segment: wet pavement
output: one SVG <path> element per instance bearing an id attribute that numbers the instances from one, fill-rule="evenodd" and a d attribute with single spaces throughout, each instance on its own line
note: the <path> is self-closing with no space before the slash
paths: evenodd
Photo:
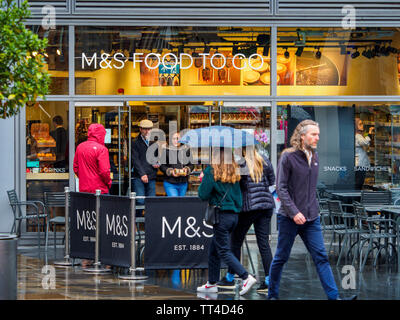
<path id="1" fill-rule="evenodd" d="M 38 253 L 36 248 L 18 248 L 18 299 L 23 300 L 133 300 L 197 300 L 201 299 L 214 300 L 266 300 L 266 295 L 256 292 L 257 283 L 245 296 L 239 296 L 237 290 L 221 291 L 217 294 L 198 294 L 195 289 L 207 281 L 207 270 L 146 270 L 147 280 L 140 282 L 136 282 L 119 279 L 117 270 L 105 275 L 96 275 L 84 272 L 82 266 L 68 267 L 55 267 L 52 262 L 62 260 L 64 248 L 59 247 L 54 258 L 54 248 L 50 246 L 46 257 L 42 251 L 40 261 L 37 257 Z M 400 298 L 400 276 L 397 272 L 397 266 L 382 263 L 376 268 L 372 268 L 372 261 L 368 261 L 364 271 L 360 273 L 356 264 L 354 283 L 349 276 L 349 267 L 343 268 L 345 262 L 337 268 L 334 254 L 330 260 L 333 272 L 341 295 L 346 296 L 358 293 L 359 300 L 396 300 Z M 300 238 L 297 238 L 289 260 L 282 274 L 280 296 L 281 300 L 322 300 L 326 299 L 313 263 Z M 252 265 L 246 250 L 243 257 L 244 265 L 249 272 L 255 274 L 258 280 L 265 278 L 256 243 L 250 236 L 248 241 L 255 272 L 253 270 Z M 271 244 L 272 252 L 275 253 L 276 241 L 273 237 Z M 46 260 L 49 267 L 45 268 Z M 327 236 L 325 243 L 329 244 Z M 223 269 L 222 275 L 226 274 Z"/>

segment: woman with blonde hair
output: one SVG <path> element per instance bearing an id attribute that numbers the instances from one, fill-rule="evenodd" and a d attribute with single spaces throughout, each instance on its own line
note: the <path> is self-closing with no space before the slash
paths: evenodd
<path id="1" fill-rule="evenodd" d="M 220 279 L 220 274 L 221 260 L 234 272 L 240 276 L 243 280 L 240 295 L 246 294 L 256 282 L 255 278 L 247 272 L 240 262 L 233 253 L 230 246 L 230 237 L 238 222 L 238 214 L 242 208 L 242 198 L 239 181 L 240 181 L 240 169 L 233 157 L 232 150 L 223 148 L 219 151 L 213 149 L 212 163 L 204 171 L 204 175 L 198 190 L 199 197 L 204 200 L 208 200 L 209 204 L 219 206 L 219 220 L 213 227 L 214 234 L 209 249 L 209 259 L 208 282 L 204 285 L 197 288 L 197 292 L 214 293 L 218 292 L 218 288 L 217 283 Z"/>
<path id="2" fill-rule="evenodd" d="M 243 171 L 240 182 L 243 202 L 241 213 L 239 215 L 238 225 L 232 235 L 231 244 L 232 250 L 236 257 L 240 259 L 241 248 L 247 233 L 251 226 L 254 225 L 254 230 L 264 269 L 265 279 L 257 289 L 257 292 L 267 292 L 269 281 L 269 270 L 272 259 L 271 249 L 269 243 L 269 234 L 271 219 L 275 205 L 273 197 L 269 189 L 275 182 L 275 174 L 271 163 L 268 158 L 261 156 L 254 147 L 247 147 L 243 153 L 245 161 L 242 168 Z M 228 268 L 228 272 L 225 278 L 218 283 L 218 287 L 229 289 L 234 288 L 234 273 L 232 269 Z"/>

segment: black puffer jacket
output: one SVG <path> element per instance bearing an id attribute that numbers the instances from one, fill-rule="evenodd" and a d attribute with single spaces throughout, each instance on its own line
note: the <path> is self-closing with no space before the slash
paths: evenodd
<path id="1" fill-rule="evenodd" d="M 241 176 L 240 185 L 242 192 L 243 201 L 242 212 L 246 212 L 256 210 L 263 210 L 275 208 L 275 203 L 272 195 L 268 187 L 275 184 L 275 176 L 273 168 L 271 163 L 265 156 L 263 158 L 265 162 L 263 166 L 263 175 L 261 181 L 257 183 L 253 181 L 250 175 Z"/>

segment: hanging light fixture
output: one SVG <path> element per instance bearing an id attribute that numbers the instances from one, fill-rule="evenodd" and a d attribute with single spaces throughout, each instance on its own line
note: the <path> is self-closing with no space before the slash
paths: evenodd
<path id="1" fill-rule="evenodd" d="M 287 60 L 290 56 L 290 52 L 289 54 L 288 49 L 289 48 L 285 47 L 286 51 L 284 52 L 284 56 Z"/>
<path id="2" fill-rule="evenodd" d="M 319 59 L 321 58 L 322 52 L 321 54 L 320 49 L 318 46 L 317 50 L 318 50 L 315 55 L 316 58 Z"/>
<path id="3" fill-rule="evenodd" d="M 301 57 L 302 54 L 304 49 L 304 46 L 301 46 L 297 48 L 295 55 L 299 57 Z"/>
<path id="4" fill-rule="evenodd" d="M 358 51 L 358 48 L 355 48 L 356 51 L 355 52 L 351 54 L 351 58 L 353 59 L 357 58 L 360 54 Z"/>

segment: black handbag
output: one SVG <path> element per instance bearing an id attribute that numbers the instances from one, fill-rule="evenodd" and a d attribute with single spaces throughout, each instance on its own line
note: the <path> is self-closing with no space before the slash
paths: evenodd
<path id="1" fill-rule="evenodd" d="M 213 226 L 218 223 L 219 223 L 219 212 L 220 206 L 227 195 L 230 188 L 225 192 L 225 193 L 223 197 L 220 201 L 218 205 L 214 205 L 208 204 L 205 212 L 205 216 L 204 219 L 205 223 L 211 226 Z"/>

